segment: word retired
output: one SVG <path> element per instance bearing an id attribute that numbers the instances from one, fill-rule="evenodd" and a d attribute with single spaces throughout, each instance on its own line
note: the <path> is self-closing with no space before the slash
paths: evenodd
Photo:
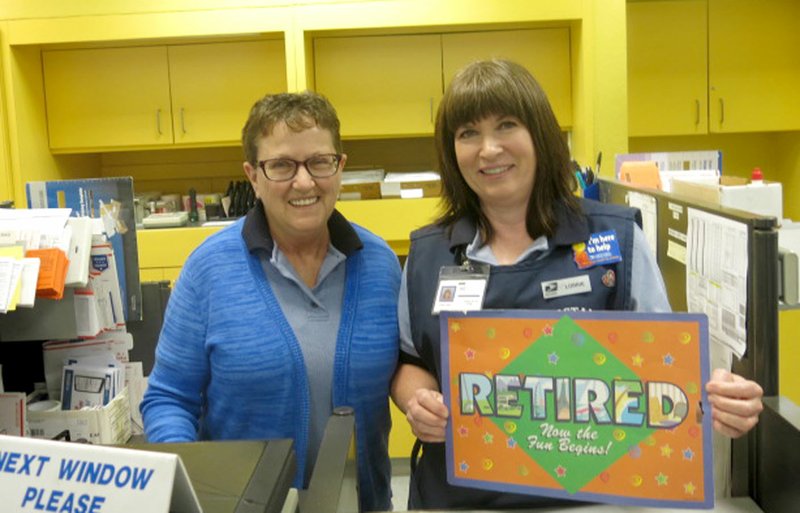
<path id="1" fill-rule="evenodd" d="M 495 374 L 493 380 L 484 374 L 476 373 L 461 373 L 459 379 L 460 407 L 462 415 L 472 415 L 477 411 L 480 415 L 521 419 L 527 406 L 531 420 L 545 420 L 553 409 L 555 421 L 572 422 L 589 422 L 592 418 L 596 424 L 614 424 L 640 426 L 647 422 L 648 427 L 668 429 L 680 424 L 688 414 L 688 400 L 684 392 L 673 383 L 614 379 L 610 385 L 599 379 L 538 376 L 526 376 Z M 529 401 L 520 402 L 522 391 L 530 396 Z"/>
<path id="2" fill-rule="evenodd" d="M 57 469 L 57 477 L 60 481 L 126 488 L 133 490 L 145 490 L 155 470 L 124 465 L 118 466 L 114 464 L 72 459 L 61 459 Z M 20 506 L 29 510 L 63 513 L 99 513 L 106 500 L 105 496 L 28 486 L 24 492 Z M 47 456 L 5 451 L 0 451 L 0 473 L 5 473 L 35 477 L 40 477 L 50 468 L 51 458 Z"/>

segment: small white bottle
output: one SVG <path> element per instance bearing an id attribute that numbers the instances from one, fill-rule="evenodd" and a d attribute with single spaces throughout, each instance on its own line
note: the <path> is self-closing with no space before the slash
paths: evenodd
<path id="1" fill-rule="evenodd" d="M 764 185 L 763 178 L 762 170 L 758 167 L 756 167 L 752 170 L 750 182 L 750 185 L 759 186 Z"/>

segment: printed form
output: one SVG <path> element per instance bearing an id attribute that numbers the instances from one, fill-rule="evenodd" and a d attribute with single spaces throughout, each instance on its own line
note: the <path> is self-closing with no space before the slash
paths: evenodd
<path id="1" fill-rule="evenodd" d="M 728 347 L 740 358 L 744 355 L 746 344 L 747 286 L 748 250 L 747 228 L 745 224 L 695 209 L 688 208 L 688 225 L 686 247 L 686 283 L 687 305 L 689 312 L 704 313 L 708 316 L 710 339 Z"/>

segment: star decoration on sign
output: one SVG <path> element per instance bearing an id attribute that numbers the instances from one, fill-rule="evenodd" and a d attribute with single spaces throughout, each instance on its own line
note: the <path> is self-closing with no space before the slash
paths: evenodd
<path id="1" fill-rule="evenodd" d="M 655 478 L 659 487 L 668 485 L 668 476 L 664 474 L 662 473 L 664 472 L 659 472 L 659 473 Z"/>
<path id="2" fill-rule="evenodd" d="M 547 336 L 552 336 L 553 332 L 553 328 L 551 325 L 547 324 L 543 327 L 542 332 L 543 334 Z"/>
<path id="3" fill-rule="evenodd" d="M 458 432 L 461 437 L 465 437 L 468 436 L 469 432 L 469 429 L 466 427 L 462 425 L 463 426 L 459 426 Z"/>
<path id="4" fill-rule="evenodd" d="M 644 363 L 644 358 L 638 353 L 632 357 L 632 365 L 636 367 L 642 367 L 643 361 Z"/>
<path id="5" fill-rule="evenodd" d="M 462 461 L 459 465 L 459 470 L 463 473 L 467 473 L 468 469 L 469 471 L 469 465 L 465 462 L 467 461 Z"/>
<path id="6" fill-rule="evenodd" d="M 517 443 L 515 439 L 511 437 L 508 437 L 506 441 L 506 444 L 508 448 L 512 449 L 516 447 L 517 445 Z"/>
<path id="7" fill-rule="evenodd" d="M 661 455 L 665 457 L 670 458 L 673 451 L 673 449 L 667 444 L 666 444 L 660 447 L 660 449 Z"/>
<path id="8" fill-rule="evenodd" d="M 674 358 L 671 354 L 667 353 L 663 358 L 663 364 L 666 366 L 671 366 L 674 362 Z"/>
<path id="9" fill-rule="evenodd" d="M 461 328 L 460 323 L 455 321 L 451 323 L 451 330 L 454 332 L 459 332 Z"/>
<path id="10" fill-rule="evenodd" d="M 485 444 L 490 445 L 488 444 L 493 444 L 493 441 L 494 437 L 491 433 L 487 432 L 483 435 L 483 440 Z"/>
<path id="11" fill-rule="evenodd" d="M 566 477 L 567 471 L 567 469 L 561 465 L 558 465 L 555 470 L 556 475 L 560 478 Z"/>
<path id="12" fill-rule="evenodd" d="M 683 459 L 690 461 L 692 461 L 694 457 L 694 452 L 689 448 L 687 448 L 683 450 Z"/>
<path id="13" fill-rule="evenodd" d="M 476 353 L 473 349 L 469 348 L 465 350 L 464 354 L 467 360 L 474 360 Z"/>
<path id="14" fill-rule="evenodd" d="M 696 488 L 694 484 L 691 482 L 689 482 L 684 484 L 684 492 L 689 495 L 694 495 L 694 492 Z"/>
<path id="15" fill-rule="evenodd" d="M 549 364 L 553 365 L 557 365 L 559 360 L 559 356 L 554 352 L 553 352 L 548 355 L 548 360 Z"/>

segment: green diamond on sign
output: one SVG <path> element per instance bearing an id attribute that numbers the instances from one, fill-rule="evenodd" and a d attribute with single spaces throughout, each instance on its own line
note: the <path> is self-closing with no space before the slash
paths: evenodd
<path id="1" fill-rule="evenodd" d="M 546 471 L 570 493 L 575 493 L 653 432 L 645 422 L 637 426 L 614 424 L 615 391 L 618 397 L 625 390 L 626 382 L 639 382 L 639 376 L 629 368 L 570 318 L 565 316 L 556 323 L 551 335 L 542 335 L 498 374 L 533 378 L 526 387 L 506 396 L 498 384 L 498 415 L 491 419 L 501 430 L 508 419 L 517 422 L 517 430 L 509 434 L 529 457 Z M 646 406 L 640 405 L 639 409 L 627 412 L 623 420 L 628 420 L 640 413 L 645 418 Z M 522 405 L 521 417 L 511 416 L 515 406 L 517 412 Z M 642 390 L 632 390 L 639 393 L 641 402 L 647 400 Z M 516 404 L 504 404 L 504 398 L 512 399 Z M 598 387 L 598 381 L 606 385 Z M 616 407 L 624 408 L 626 403 Z"/>

